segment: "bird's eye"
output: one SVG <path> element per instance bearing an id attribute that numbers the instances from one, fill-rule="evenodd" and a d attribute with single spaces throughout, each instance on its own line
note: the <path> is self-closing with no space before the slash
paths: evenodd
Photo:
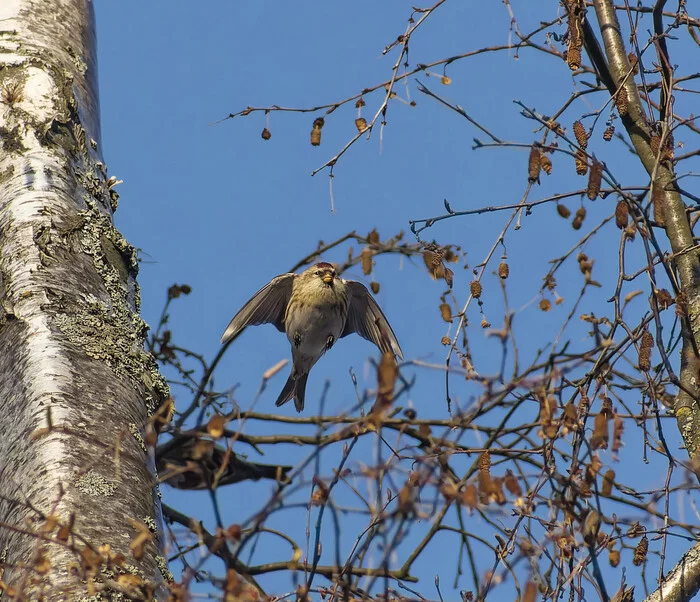
<path id="1" fill-rule="evenodd" d="M 321 275 L 321 274 L 320 270 L 318 270 L 314 273 L 317 275 Z"/>

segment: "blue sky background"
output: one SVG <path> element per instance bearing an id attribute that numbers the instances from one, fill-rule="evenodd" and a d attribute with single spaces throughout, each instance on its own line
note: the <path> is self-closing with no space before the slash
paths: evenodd
<path id="1" fill-rule="evenodd" d="M 527 149 L 472 149 L 473 138 L 487 139 L 465 120 L 416 90 L 416 79 L 459 106 L 504 139 L 529 145 L 537 124 L 521 117 L 515 99 L 548 115 L 557 109 L 573 90 L 571 73 L 563 61 L 528 50 L 490 53 L 454 63 L 447 70 L 453 85 L 442 86 L 438 77 L 419 76 L 397 86 L 398 96 L 415 100 L 418 106 L 392 101 L 381 146 L 376 132 L 369 141 L 360 140 L 337 164 L 333 184 L 336 211 L 331 214 L 328 171 L 309 176 L 355 134 L 353 102 L 327 118 L 320 148 L 308 144 L 314 114 L 272 113 L 269 118 L 270 142 L 259 137 L 267 119 L 260 113 L 215 124 L 220 119 L 247 106 L 311 106 L 345 98 L 388 79 L 398 51 L 382 56 L 382 50 L 404 31 L 412 3 L 403 1 L 335 3 L 233 2 L 221 0 L 198 3 L 178 2 L 97 2 L 103 154 L 111 173 L 124 181 L 115 222 L 129 241 L 144 252 L 140 279 L 144 319 L 155 326 L 170 284 L 190 283 L 193 293 L 175 302 L 169 315 L 177 344 L 214 357 L 222 331 L 236 310 L 272 276 L 285 272 L 321 240 L 329 242 L 353 229 L 363 234 L 376 227 L 383 238 L 407 230 L 409 220 L 443 214 L 444 197 L 457 210 L 519 202 L 527 186 Z M 575 262 L 558 277 L 558 292 L 566 301 L 546 315 L 538 310 L 538 293 L 550 259 L 564 254 L 578 238 L 549 204 L 524 219 L 522 229 L 507 233 L 505 248 L 512 275 L 507 289 L 524 360 L 553 340 L 583 281 Z M 406 359 L 442 364 L 447 353 L 439 340 L 450 331 L 437 310 L 445 282 L 431 280 L 422 266 L 388 255 L 377 260 L 374 277 L 382 284 L 378 298 L 399 337 Z M 502 3 L 446 2 L 413 36 L 408 57 L 412 66 L 482 47 L 508 44 L 510 17 Z M 219 390 L 239 385 L 233 398 L 246 410 L 259 386 L 262 372 L 290 354 L 286 338 L 270 326 L 250 329 L 230 348 L 215 377 Z M 376 376 L 367 358 L 377 353 L 368 342 L 354 336 L 343 340 L 312 372 L 307 393 L 307 412 L 315 413 L 326 378 L 332 383 L 326 413 L 347 411 L 357 400 L 347 371 L 353 368 L 362 387 L 373 387 Z M 470 267 L 480 263 L 508 218 L 505 212 L 445 220 L 423 233 L 426 240 L 463 245 Z M 599 295 L 587 293 L 578 313 L 610 314 L 612 308 L 603 302 L 614 292 L 619 231 L 612 224 L 605 235 L 595 238 L 585 249 L 595 262 L 594 277 L 604 285 Z M 403 374 L 417 379 L 408 402 L 424 417 L 448 418 L 442 372 L 408 367 Z M 434 598 L 433 576 L 439 574 L 445 599 L 454 599 L 457 540 L 445 538 L 431 549 L 431 559 L 420 568 L 420 592 Z M 248 518 L 272 490 L 268 483 L 229 487 L 219 492 L 227 524 Z M 640 166 L 618 141 L 605 145 L 598 129 L 589 148 L 610 165 L 623 185 L 645 183 Z M 476 304 L 467 312 L 477 371 L 493 374 L 500 363 L 500 343 L 484 337 Z M 573 161 L 557 155 L 553 173 L 533 192 L 532 200 L 586 185 L 573 174 Z M 504 250 L 499 250 L 484 280 L 484 311 L 495 329 L 503 323 L 503 298 L 494 272 Z M 557 3 L 512 3 L 523 32 L 561 14 Z M 165 500 L 186 512 L 196 513 L 208 504 L 206 496 L 165 489 Z M 287 367 L 271 381 L 256 409 L 270 412 L 286 377 Z M 614 211 L 614 201 L 584 202 L 589 213 L 583 231 Z M 467 405 L 480 390 L 456 376 L 451 386 L 456 404 Z M 258 544 L 266 560 L 287 560 L 291 551 L 272 538 Z M 565 125 L 605 103 L 601 95 L 576 101 Z M 472 273 L 458 268 L 453 289 L 461 307 L 467 297 Z M 664 484 L 665 464 L 657 462 L 641 478 L 648 489 Z M 304 456 L 298 449 L 272 449 L 263 460 L 289 462 Z M 277 527 L 304 529 L 307 511 L 279 518 Z M 362 523 L 349 516 L 343 525 L 344 546 L 351 545 Z M 584 344 L 589 327 L 576 318 L 567 337 Z M 263 582 L 274 592 L 288 591 L 288 576 L 280 573 Z M 378 93 L 366 96 L 365 118 L 372 116 L 383 97 Z M 632 311 L 644 311 L 648 291 L 629 304 Z M 682 543 L 670 545 L 667 567 L 687 545 Z M 610 570 L 610 594 L 617 589 L 620 573 Z M 340 458 L 323 456 L 326 476 Z M 642 449 L 630 432 L 631 458 Z M 370 282 L 358 268 L 345 276 Z M 371 462 L 370 444 L 356 456 Z M 456 589 L 472 589 L 466 574 Z M 427 523 L 418 523 L 411 536 L 419 537 Z M 325 257 L 331 261 L 345 258 L 346 250 Z M 578 198 L 565 202 L 574 212 L 581 203 Z M 253 431 L 269 433 L 269 426 L 250 425 Z M 644 259 L 631 254 L 629 270 Z M 498 519 L 509 521 L 507 505 Z M 490 554 L 480 570 L 490 569 Z M 537 407 L 525 419 L 536 420 Z M 291 403 L 282 410 L 294 415 Z"/>

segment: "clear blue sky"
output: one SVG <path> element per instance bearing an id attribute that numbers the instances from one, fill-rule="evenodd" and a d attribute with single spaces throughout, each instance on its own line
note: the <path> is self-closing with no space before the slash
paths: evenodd
<path id="1" fill-rule="evenodd" d="M 380 150 L 378 135 L 355 145 L 338 163 L 333 184 L 336 212 L 331 214 L 328 172 L 309 177 L 356 133 L 352 104 L 327 118 L 321 147 L 312 147 L 307 140 L 315 114 L 272 113 L 269 121 L 272 139 L 265 143 L 259 135 L 267 121 L 262 113 L 214 124 L 218 120 L 249 105 L 311 106 L 342 99 L 389 78 L 396 50 L 382 57 L 382 49 L 404 31 L 412 2 L 234 2 L 223 0 L 178 2 L 98 2 L 97 7 L 103 152 L 110 173 L 124 180 L 116 223 L 129 241 L 144 252 L 140 279 L 144 319 L 155 326 L 168 287 L 175 282 L 191 284 L 193 293 L 173 304 L 170 321 L 178 345 L 214 357 L 222 331 L 236 310 L 272 276 L 285 272 L 321 240 L 328 242 L 354 229 L 363 234 L 376 227 L 383 238 L 408 228 L 408 220 L 442 214 L 444 197 L 457 210 L 519 202 L 527 184 L 527 149 L 472 149 L 473 137 L 487 138 L 466 121 L 417 91 L 415 77 L 397 87 L 398 96 L 414 99 L 418 106 L 392 102 Z M 516 99 L 547 114 L 557 109 L 572 90 L 570 71 L 564 62 L 523 49 L 518 59 L 509 51 L 458 61 L 447 69 L 453 85 L 441 86 L 438 76 L 417 78 L 505 139 L 527 144 L 535 139 L 535 123 L 520 117 Z M 563 273 L 557 290 L 567 301 L 546 316 L 537 309 L 538 292 L 550 258 L 563 254 L 574 242 L 571 229 L 548 204 L 524 219 L 522 230 L 507 234 L 506 249 L 511 272 L 507 293 L 524 359 L 554 339 L 582 281 L 574 265 Z M 441 364 L 447 354 L 439 341 L 448 331 L 437 310 L 444 283 L 431 281 L 422 266 L 386 256 L 377 260 L 378 299 L 395 329 L 406 358 Z M 508 44 L 510 18 L 502 2 L 447 2 L 422 26 L 410 45 L 411 66 L 486 46 Z M 290 354 L 286 338 L 269 326 L 249 329 L 229 350 L 215 377 L 220 390 L 238 385 L 234 399 L 246 410 L 258 387 L 262 372 Z M 354 369 L 362 386 L 372 387 L 376 379 L 367 358 L 377 353 L 368 342 L 352 336 L 344 340 L 312 371 L 307 394 L 307 412 L 315 412 L 325 379 L 332 383 L 326 411 L 336 414 L 352 406 L 356 398 L 347 370 Z M 425 239 L 462 245 L 471 267 L 481 262 L 506 221 L 506 212 L 445 220 L 424 233 Z M 593 276 L 605 286 L 598 299 L 588 294 L 578 313 L 610 313 L 604 300 L 614 292 L 615 259 L 619 236 L 613 226 L 608 237 L 593 242 L 586 250 L 596 261 Z M 407 367 L 405 376 L 418 378 L 409 398 L 421 417 L 448 418 L 441 372 Z M 433 561 L 422 568 L 420 592 L 434 598 L 433 577 L 439 573 L 445 599 L 456 599 L 452 590 L 458 541 L 446 538 L 432 548 Z M 220 492 L 226 523 L 246 519 L 270 490 L 268 484 L 234 486 Z M 469 331 L 477 370 L 489 375 L 498 368 L 500 344 L 483 336 L 477 305 L 471 305 Z M 613 164 L 623 185 L 641 182 L 640 170 L 619 143 L 605 146 L 599 136 L 590 144 L 601 159 Z M 559 156 L 532 199 L 586 185 L 584 179 L 574 180 L 572 162 Z M 503 301 L 495 271 L 502 249 L 484 279 L 484 310 L 496 329 L 503 323 Z M 558 16 L 559 3 L 514 3 L 521 31 Z M 206 507 L 207 497 L 165 489 L 165 500 L 188 512 Z M 291 550 L 271 538 L 260 543 L 264 560 L 287 560 Z M 586 201 L 588 226 L 612 212 L 613 200 Z M 286 368 L 272 380 L 257 409 L 269 412 L 286 376 Z M 457 377 L 452 381 L 455 401 L 464 405 L 480 390 Z M 454 288 L 460 307 L 467 297 L 471 272 L 458 269 Z M 300 458 L 298 450 L 272 451 L 264 459 L 282 462 Z M 582 341 L 589 328 L 575 318 L 569 337 Z M 603 99 L 575 103 L 575 116 L 594 110 Z M 276 593 L 289 582 L 281 574 L 263 582 Z M 358 532 L 351 516 L 342 544 L 348 549 Z M 382 99 L 377 93 L 368 97 L 364 115 L 369 119 Z M 645 475 L 648 489 L 663 483 L 665 471 Z M 324 458 L 327 476 L 339 457 Z M 620 573 L 611 573 L 610 591 L 616 591 Z M 639 311 L 648 293 L 646 289 L 633 306 Z M 412 538 L 428 526 L 425 521 L 414 526 Z M 302 535 L 306 512 L 295 517 Z M 357 457 L 371 463 L 370 446 Z M 466 574 L 456 589 L 471 589 Z M 367 281 L 358 269 L 345 276 Z M 508 522 L 508 507 L 494 518 Z M 577 199 L 566 202 L 573 212 L 581 204 Z"/>

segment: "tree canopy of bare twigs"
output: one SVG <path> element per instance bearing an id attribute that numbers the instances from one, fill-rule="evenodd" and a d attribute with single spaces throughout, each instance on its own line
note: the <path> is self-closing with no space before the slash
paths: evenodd
<path id="1" fill-rule="evenodd" d="M 414 218 L 406 234 L 384 239 L 376 232 L 354 233 L 319 248 L 290 269 L 298 269 L 320 257 L 334 257 L 341 270 L 357 265 L 372 279 L 375 265 L 398 253 L 415 266 L 412 278 L 432 277 L 445 283 L 436 307 L 447 325 L 442 367 L 411 358 L 390 378 L 378 368 L 376 389 L 357 391 L 358 404 L 341 415 L 279 416 L 235 406 L 211 382 L 221 356 L 210 362 L 198 356 L 199 370 L 187 373 L 185 404 L 178 398 L 175 423 L 194 437 L 224 438 L 232 449 L 269 452 L 286 444 L 302 449 L 299 461 L 256 514 L 222 526 L 219 538 L 228 540 L 223 562 L 263 582 L 266 575 L 286 571 L 298 598 L 317 595 L 331 599 L 441 599 L 447 586 L 467 599 L 648 599 L 687 600 L 698 590 L 697 513 L 692 501 L 698 476 L 698 261 L 693 229 L 696 219 L 692 167 L 697 164 L 697 127 L 691 114 L 698 75 L 686 60 L 698 48 L 698 22 L 684 4 L 567 1 L 534 8 L 504 2 L 511 21 L 509 44 L 465 48 L 461 54 L 425 62 L 408 51 L 446 2 L 412 10 L 404 31 L 383 50 L 392 65 L 385 78 L 341 99 L 305 107 L 253 106 L 231 113 L 227 119 L 266 117 L 262 140 L 274 145 L 274 122 L 299 117 L 310 126 L 310 144 L 323 147 L 323 131 L 354 113 L 356 133 L 311 172 L 315 177 L 330 176 L 333 207 L 333 177 L 343 173 L 346 152 L 363 152 L 363 143 L 391 135 L 390 120 L 397 103 L 416 105 L 415 112 L 447 111 L 473 131 L 473 152 L 498 154 L 505 178 L 522 186 L 519 198 L 496 206 L 445 200 L 443 210 Z M 557 86 L 548 106 L 530 106 L 526 89 L 511 92 L 522 119 L 535 134 L 525 139 L 500 130 L 496 115 L 475 116 L 449 91 L 471 59 L 502 53 L 538 61 L 543 67 L 532 87 Z M 466 239 L 440 240 L 445 220 L 468 220 L 472 227 L 487 216 L 501 222 L 498 234 L 480 258 Z M 433 403 L 433 414 L 417 416 L 408 403 L 416 377 L 441 369 L 443 405 Z M 166 311 L 151 344 L 158 357 L 185 376 L 191 357 L 172 342 Z M 532 277 L 522 275 L 524 263 L 512 255 L 522 229 L 539 245 L 554 233 L 547 263 L 524 262 Z M 454 569 L 451 584 L 429 577 L 437 554 Z M 518 323 L 525 320 L 539 324 L 545 339 L 519 335 Z M 490 95 L 489 81 L 479 81 L 470 93 Z M 275 536 L 289 552 L 270 555 Z M 185 526 L 188 520 L 170 508 L 172 522 Z M 392 392 L 389 404 L 377 401 L 388 386 Z M 280 366 L 263 375 L 261 391 Z M 685 43 L 676 57 L 671 50 L 676 39 Z M 297 520 L 307 529 L 280 528 Z M 532 299 L 526 306 L 511 304 L 512 299 Z M 344 538 L 351 524 L 357 532 Z"/>
<path id="2" fill-rule="evenodd" d="M 407 106 L 418 123 L 428 114 L 449 115 L 455 125 L 447 135 L 472 138 L 472 155 L 489 153 L 502 176 L 484 184 L 482 174 L 470 171 L 465 191 L 487 188 L 500 202 L 444 197 L 439 176 L 414 170 L 433 182 L 434 198 L 409 222 L 382 233 L 371 224 L 331 241 L 309 244 L 308 256 L 290 259 L 289 271 L 298 271 L 318 260 L 332 261 L 340 272 L 361 272 L 376 295 L 384 286 L 379 267 L 403 266 L 401 276 L 417 288 L 430 283 L 436 292 L 433 316 L 445 327 L 397 366 L 385 358 L 371 361 L 371 378 L 349 372 L 354 402 L 339 410 L 330 383 L 302 415 L 264 405 L 273 379 L 289 367 L 277 362 L 259 376 L 222 371 L 223 359 L 244 353 L 245 332 L 212 356 L 179 343 L 177 322 L 170 317 L 193 289 L 187 283 L 174 284 L 145 345 L 170 381 L 172 396 L 141 425 L 164 492 L 165 547 L 174 577 L 167 585 L 170 600 L 186 600 L 191 594 L 226 600 L 643 600 L 685 602 L 700 590 L 700 524 L 695 498 L 700 477 L 700 271 L 695 231 L 699 196 L 695 184 L 700 145 L 696 120 L 700 19 L 684 1 L 563 0 L 535 5 L 504 0 L 502 9 L 510 21 L 507 42 L 475 46 L 466 35 L 459 54 L 433 58 L 420 42 L 451 0 L 408 9 L 399 33 L 381 50 L 388 69 L 381 81 L 298 108 L 281 104 L 287 89 L 267 105 L 235 108 L 219 124 L 234 128 L 242 119 L 260 119 L 262 140 L 253 143 L 275 145 L 275 124 L 288 119 L 298 127 L 298 143 L 318 146 L 325 158 L 309 169 L 315 178 L 329 178 L 331 210 L 348 201 L 335 195 L 334 178 L 347 177 L 349 156 L 375 149 L 392 136 L 392 115 Z M 469 97 L 456 93 L 474 61 L 510 60 L 509 70 L 529 67 L 527 83 L 469 81 Z M 506 87 L 519 127 L 505 129 L 498 114 L 472 111 L 470 97 L 491 98 Z M 349 121 L 355 131 L 339 146 L 329 147 L 325 133 Z M 495 232 L 488 244 L 480 245 L 468 233 L 481 227 Z M 260 382 L 255 395 L 239 395 L 234 382 Z M 422 317 L 401 318 L 400 332 Z"/>

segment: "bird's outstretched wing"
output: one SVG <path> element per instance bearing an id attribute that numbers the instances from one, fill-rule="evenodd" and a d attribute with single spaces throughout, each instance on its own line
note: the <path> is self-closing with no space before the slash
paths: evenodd
<path id="1" fill-rule="evenodd" d="M 256 293 L 239 311 L 233 318 L 226 329 L 220 342 L 226 343 L 237 335 L 247 326 L 268 323 L 274 324 L 278 330 L 284 331 L 284 316 L 291 295 L 293 282 L 295 274 L 287 273 L 276 277 Z"/>
<path id="2" fill-rule="evenodd" d="M 342 337 L 355 333 L 372 342 L 384 353 L 391 352 L 403 360 L 403 354 L 397 339 L 387 319 L 367 288 L 359 282 L 353 281 L 346 281 L 345 283 L 350 297 L 349 302 L 349 314 Z"/>

